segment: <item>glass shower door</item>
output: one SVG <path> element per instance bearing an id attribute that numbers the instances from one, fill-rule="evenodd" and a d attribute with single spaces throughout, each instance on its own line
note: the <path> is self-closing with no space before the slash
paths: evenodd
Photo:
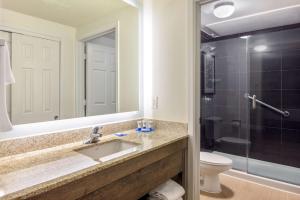
<path id="1" fill-rule="evenodd" d="M 248 93 L 247 72 L 247 40 L 240 38 L 232 38 L 218 41 L 203 43 L 201 49 L 202 84 L 201 92 L 202 96 L 201 101 L 201 145 L 202 151 L 208 151 L 222 155 L 233 160 L 233 168 L 239 170 L 247 172 L 247 153 L 249 141 L 248 127 L 249 115 L 248 101 L 244 98 L 244 94 Z"/>
<path id="2" fill-rule="evenodd" d="M 248 43 L 248 61 L 247 80 L 249 84 L 249 89 L 247 98 L 249 111 L 248 115 L 248 137 L 250 142 L 248 148 L 248 164 L 247 169 L 248 173 L 300 185 L 300 156 L 299 154 L 300 146 L 300 83 L 299 78 L 300 74 L 300 28 L 253 35 L 247 39 Z"/>

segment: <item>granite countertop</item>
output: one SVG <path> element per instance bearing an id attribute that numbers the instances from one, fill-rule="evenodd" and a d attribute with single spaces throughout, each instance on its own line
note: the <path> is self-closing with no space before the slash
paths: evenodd
<path id="1" fill-rule="evenodd" d="M 73 143 L 36 151 L 20 154 L 0 158 L 0 200 L 9 200 L 13 199 L 31 197 L 76 180 L 118 164 L 146 153 L 188 137 L 186 126 L 165 126 L 167 127 L 160 128 L 149 134 L 137 134 L 135 130 L 122 131 L 124 133 L 128 133 L 128 136 L 120 137 L 113 135 L 104 136 L 99 143 L 87 145 L 82 142 Z M 139 143 L 137 151 L 115 159 L 105 162 L 96 161 L 89 157 L 75 151 L 81 148 L 95 145 L 116 139 L 120 139 L 130 142 Z"/>

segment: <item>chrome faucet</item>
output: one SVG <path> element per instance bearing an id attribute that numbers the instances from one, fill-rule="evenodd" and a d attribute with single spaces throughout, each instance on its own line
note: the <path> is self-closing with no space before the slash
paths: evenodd
<path id="1" fill-rule="evenodd" d="M 86 144 L 90 144 L 98 142 L 103 135 L 102 131 L 103 127 L 102 126 L 98 127 L 100 126 L 95 126 L 97 127 L 94 127 L 91 134 L 90 135 L 90 139 L 84 142 Z"/>

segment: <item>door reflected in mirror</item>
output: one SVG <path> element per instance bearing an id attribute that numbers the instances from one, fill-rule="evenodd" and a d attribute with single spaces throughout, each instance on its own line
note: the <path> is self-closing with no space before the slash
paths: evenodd
<path id="1" fill-rule="evenodd" d="M 117 112 L 117 93 L 118 89 L 117 72 L 117 56 L 116 47 L 115 30 L 106 34 L 90 40 L 86 41 L 85 45 L 86 69 L 86 115 L 90 116 L 93 115 L 104 114 L 108 114 Z"/>
<path id="2" fill-rule="evenodd" d="M 72 118 L 135 111 L 139 111 L 139 9 L 121 0 L 75 0 L 1 0 L 0 25 L 0 39 L 7 43 L 11 59 L 12 71 L 16 81 L 6 88 L 7 111 L 13 125 Z"/>

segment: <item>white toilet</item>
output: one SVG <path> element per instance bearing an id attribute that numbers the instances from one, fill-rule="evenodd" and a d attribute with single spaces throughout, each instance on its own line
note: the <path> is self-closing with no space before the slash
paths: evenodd
<path id="1" fill-rule="evenodd" d="M 226 171 L 231 169 L 232 167 L 232 160 L 223 156 L 212 153 L 206 152 L 200 152 L 200 190 L 210 193 L 220 193 L 221 191 L 220 183 L 219 178 L 219 174 Z"/>

